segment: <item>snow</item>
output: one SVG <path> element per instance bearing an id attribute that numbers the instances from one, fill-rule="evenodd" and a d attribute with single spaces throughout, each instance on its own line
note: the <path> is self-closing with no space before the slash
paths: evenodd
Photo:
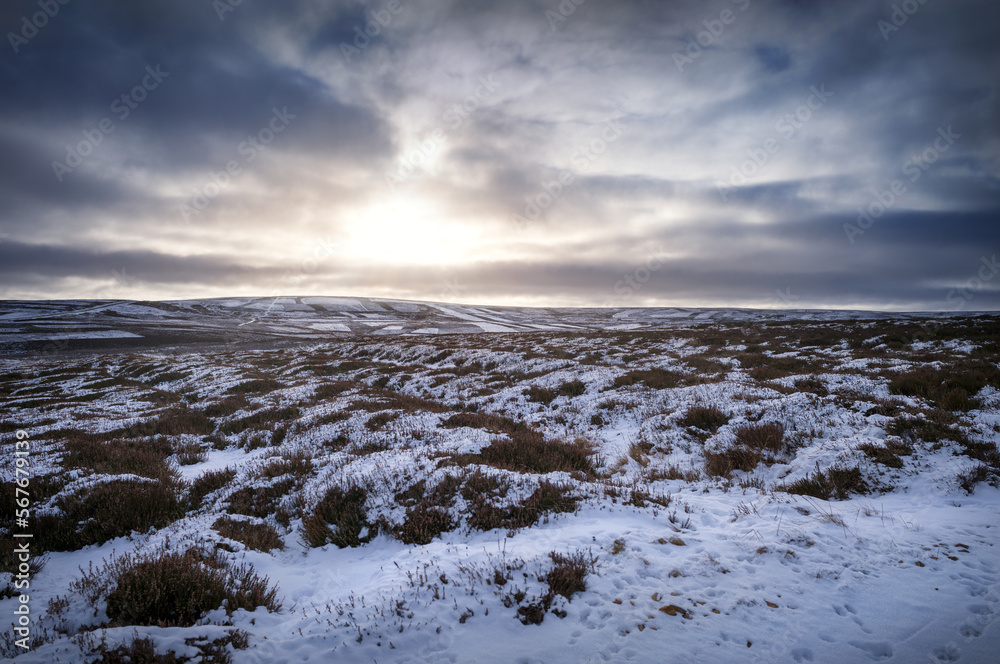
<path id="1" fill-rule="evenodd" d="M 38 333 L 31 334 L 25 333 L 16 333 L 5 336 L 5 340 L 14 341 L 49 341 L 73 339 L 101 339 L 124 338 L 140 338 L 141 335 L 121 330 L 74 330 L 76 331 L 64 332 Z"/>
<path id="2" fill-rule="evenodd" d="M 262 407 L 301 405 L 302 415 L 280 447 L 207 449 L 207 461 L 175 469 L 187 482 L 215 469 L 236 468 L 237 478 L 202 509 L 161 530 L 71 552 L 54 552 L 32 583 L 32 608 L 37 618 L 55 597 L 71 595 L 70 631 L 98 626 L 102 616 L 69 589 L 82 569 L 134 548 L 143 551 L 222 539 L 210 527 L 224 508 L 227 491 L 260 481 L 254 473 L 274 454 L 304 449 L 315 455 L 317 470 L 301 491 L 307 502 L 346 477 L 380 489 L 369 507 L 399 519 L 404 510 L 392 502 L 394 493 L 421 477 L 431 486 L 457 467 L 436 464 L 446 453 L 479 451 L 496 436 L 481 429 L 439 427 L 451 413 L 405 412 L 381 431 L 366 429 L 368 413 L 348 410 L 355 394 L 310 402 L 316 386 L 328 381 L 301 368 L 366 357 L 373 367 L 339 378 L 361 383 L 390 375 L 390 389 L 447 404 L 466 403 L 533 425 L 550 437 L 586 437 L 599 447 L 605 482 L 581 481 L 563 472 L 546 478 L 572 485 L 583 498 L 578 512 L 553 515 L 517 533 L 455 529 L 423 546 L 408 545 L 382 534 L 361 548 L 307 547 L 300 539 L 297 518 L 282 533 L 285 549 L 262 554 L 232 541 L 234 561 L 248 563 L 279 588 L 281 611 L 213 611 L 194 627 L 122 627 L 96 630 L 111 645 L 149 634 L 160 652 L 198 655 L 185 639 L 219 637 L 236 627 L 250 633 L 250 649 L 233 651 L 233 662 L 525 663 L 630 662 L 992 662 L 1000 644 L 1000 490 L 982 482 L 970 496 L 954 480 L 973 463 L 952 442 L 921 446 L 900 470 L 878 466 L 857 450 L 862 443 L 885 443 L 890 417 L 867 413 L 865 405 L 890 396 L 879 358 L 854 357 L 840 345 L 827 354 L 835 366 L 811 376 L 827 385 L 829 397 L 791 389 L 799 375 L 755 383 L 732 357 L 719 357 L 732 368 L 716 381 L 661 390 L 613 385 L 627 369 L 683 367 L 684 358 L 702 352 L 690 339 L 665 337 L 650 347 L 560 332 L 538 342 L 533 355 L 500 347 L 516 344 L 510 326 L 472 308 L 438 307 L 442 312 L 498 336 L 486 339 L 401 336 L 331 340 L 269 354 L 262 352 L 108 355 L 73 360 L 88 372 L 60 381 L 67 394 L 84 395 L 100 369 L 113 375 L 152 361 L 192 375 L 157 387 L 211 401 L 265 366 L 282 388 L 255 398 Z M 705 452 L 731 444 L 737 426 L 755 421 L 781 422 L 797 445 L 791 455 L 726 482 L 718 478 L 651 479 L 651 469 L 703 469 Z M 108 389 L 97 403 L 12 409 L 37 440 L 42 431 L 74 427 L 106 431 L 158 412 L 135 386 Z M 597 562 L 584 591 L 554 604 L 566 617 L 548 614 L 540 625 L 523 625 L 503 599 L 514 584 L 537 595 L 552 552 L 588 552 Z M 832 502 L 784 492 L 780 486 L 847 461 L 864 469 L 869 480 L 884 482 L 884 490 Z M 962 426 L 981 440 L 1000 442 L 1000 391 L 987 386 L 979 395 L 982 407 L 963 415 Z M 63 635 L 15 659 L 28 664 L 90 661 L 77 642 Z M 692 405 L 718 404 L 732 419 L 701 440 L 677 424 Z M 0 372 L 24 372 L 15 389 L 41 389 L 39 374 L 70 360 L 0 358 Z M 587 384 L 581 396 L 558 396 L 549 407 L 528 400 L 522 392 L 528 384 L 553 389 L 574 378 Z M 339 432 L 388 447 L 365 455 L 322 447 Z M 404 327 L 397 308 L 368 331 L 433 334 L 444 326 Z M 37 445 L 35 472 L 54 472 L 59 464 L 58 440 Z M 671 497 L 669 506 L 625 504 L 634 485 Z M 532 375 L 477 397 L 491 371 Z M 607 361 L 593 365 L 541 353 L 554 345 L 574 356 L 601 350 Z M 641 310 L 629 310 L 606 329 L 646 327 Z M 519 567 L 504 589 L 485 581 L 503 563 Z M 956 342 L 912 349 L 969 354 L 971 344 Z M 497 367 L 481 374 L 441 376 L 475 362 Z M 362 303 L 334 298 L 302 298 L 302 303 L 347 307 Z M 653 444 L 644 466 L 628 452 L 639 441 Z M 334 412 L 349 412 L 348 420 L 316 427 L 314 420 Z M 709 311 L 677 310 L 664 315 L 694 322 Z M 346 323 L 309 322 L 313 330 L 347 332 Z M 513 492 L 529 493 L 538 477 L 524 475 Z M 411 380 L 403 382 L 384 367 L 404 367 Z M 18 599 L 0 600 L 0 612 L 9 616 Z M 547 324 L 504 314 L 519 326 Z M 795 353 L 773 343 L 774 357 Z M 922 401 L 891 397 L 918 410 Z M 95 480 L 80 476 L 71 488 Z M 57 422 L 31 427 L 46 417 Z M 2 453 L 14 450 L 6 437 Z"/>
<path id="3" fill-rule="evenodd" d="M 308 326 L 315 330 L 328 331 L 349 332 L 350 328 L 346 325 L 341 323 L 312 323 Z"/>

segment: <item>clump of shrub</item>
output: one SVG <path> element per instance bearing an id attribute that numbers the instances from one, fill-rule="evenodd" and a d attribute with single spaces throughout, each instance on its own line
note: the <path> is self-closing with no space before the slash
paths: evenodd
<path id="1" fill-rule="evenodd" d="M 206 405 L 202 411 L 205 416 L 212 418 L 225 417 L 242 410 L 251 408 L 251 404 L 243 394 L 236 394 Z"/>
<path id="2" fill-rule="evenodd" d="M 173 444 L 172 450 L 180 465 L 192 465 L 204 462 L 208 459 L 207 453 L 200 442 L 190 441 L 178 441 Z"/>
<path id="3" fill-rule="evenodd" d="M 800 378 L 794 381 L 795 389 L 802 392 L 811 392 L 821 397 L 829 395 L 829 389 L 825 382 L 815 377 L 810 376 L 805 378 Z"/>
<path id="4" fill-rule="evenodd" d="M 879 415 L 889 417 L 895 417 L 901 412 L 901 404 L 897 401 L 881 398 L 874 398 L 875 405 L 869 408 L 865 411 L 865 415 Z"/>
<path id="5" fill-rule="evenodd" d="M 957 421 L 955 417 L 946 411 L 937 410 L 929 412 L 926 418 L 898 417 L 891 422 L 887 428 L 888 433 L 902 438 L 910 443 L 921 441 L 929 443 L 935 443 L 947 439 L 963 444 L 968 442 L 968 437 L 962 430 L 953 428 L 949 425 Z"/>
<path id="6" fill-rule="evenodd" d="M 557 389 L 558 395 L 572 397 L 583 395 L 586 390 L 586 384 L 578 379 L 562 383 Z"/>
<path id="7" fill-rule="evenodd" d="M 663 507 L 669 507 L 672 501 L 670 494 L 654 494 L 646 490 L 636 488 L 631 491 L 629 499 L 623 503 L 641 508 L 645 508 L 649 502 Z"/>
<path id="8" fill-rule="evenodd" d="M 991 441 L 971 441 L 967 440 L 962 445 L 963 449 L 962 453 L 972 459 L 983 462 L 995 470 L 1000 471 L 1000 452 L 995 444 Z"/>
<path id="9" fill-rule="evenodd" d="M 644 474 L 649 483 L 661 480 L 683 480 L 687 482 L 694 482 L 700 480 L 701 474 L 695 467 L 683 471 L 679 466 L 673 464 L 664 468 L 648 468 Z"/>
<path id="10" fill-rule="evenodd" d="M 705 450 L 706 471 L 711 475 L 725 477 L 735 470 L 749 472 L 762 462 L 769 465 L 776 461 L 776 455 L 781 452 L 785 445 L 783 424 L 775 422 L 766 423 L 748 423 L 737 426 L 732 430 L 737 439 L 733 445 L 716 451 Z"/>
<path id="11" fill-rule="evenodd" d="M 811 496 L 824 500 L 835 498 L 839 500 L 847 500 L 852 493 L 865 494 L 869 492 L 868 484 L 864 481 L 860 468 L 849 468 L 831 467 L 825 472 L 818 469 L 812 474 L 785 487 L 787 493 Z"/>
<path id="12" fill-rule="evenodd" d="M 493 497 L 503 498 L 507 495 L 511 487 L 511 483 L 509 479 L 500 474 L 486 474 L 477 469 L 465 476 L 460 489 L 462 497 L 471 504 Z"/>
<path id="13" fill-rule="evenodd" d="M 146 554 L 128 553 L 113 559 L 99 568 L 92 568 L 71 586 L 89 600 L 93 606 L 105 600 L 109 626 L 150 625 L 166 627 L 195 625 L 207 612 L 223 607 L 229 615 L 239 609 L 253 610 L 262 606 L 271 611 L 280 610 L 275 587 L 269 587 L 269 579 L 259 577 L 249 565 L 233 566 L 218 551 L 211 553 L 195 548 L 183 552 L 162 550 Z"/>
<path id="14" fill-rule="evenodd" d="M 971 495 L 974 491 L 977 484 L 988 480 L 992 477 L 996 478 L 998 475 L 997 470 L 983 463 L 977 463 L 966 470 L 959 473 L 956 478 L 958 484 L 966 493 Z"/>
<path id="15" fill-rule="evenodd" d="M 892 394 L 923 398 L 940 408 L 949 411 L 968 411 L 978 406 L 975 396 L 982 388 L 989 386 L 1000 388 L 1000 369 L 988 362 L 956 361 L 951 365 L 939 369 L 925 366 L 890 375 L 889 388 Z"/>
<path id="16" fill-rule="evenodd" d="M 733 428 L 733 432 L 736 437 L 737 443 L 756 450 L 776 452 L 783 448 L 785 430 L 783 424 L 778 422 L 767 422 L 763 423 L 746 423 Z"/>
<path id="17" fill-rule="evenodd" d="M 480 428 L 491 432 L 512 434 L 519 432 L 535 432 L 527 424 L 513 420 L 505 416 L 487 413 L 475 412 L 459 412 L 442 421 L 441 425 L 446 428 L 457 428 L 461 427 Z"/>
<path id="18" fill-rule="evenodd" d="M 891 440 L 887 440 L 884 445 L 877 445 L 873 443 L 867 443 L 860 445 L 857 449 L 874 461 L 891 468 L 902 468 L 904 463 L 900 456 L 910 456 L 913 452 L 913 448 L 909 445 L 899 441 Z"/>
<path id="19" fill-rule="evenodd" d="M 296 487 L 296 479 L 286 477 L 266 485 L 255 487 L 242 487 L 228 497 L 229 506 L 227 511 L 232 514 L 264 518 L 276 512 L 281 499 Z"/>
<path id="20" fill-rule="evenodd" d="M 349 381 L 333 381 L 318 386 L 315 390 L 315 398 L 319 400 L 331 399 L 339 396 L 344 393 L 357 388 L 356 384 Z"/>
<path id="21" fill-rule="evenodd" d="M 101 657 L 91 664 L 188 664 L 193 661 L 199 661 L 203 664 L 232 664 L 232 654 L 229 647 L 235 650 L 245 650 L 249 645 L 249 634 L 243 630 L 235 629 L 225 636 L 206 642 L 190 638 L 185 638 L 185 645 L 195 647 L 199 654 L 195 657 L 178 656 L 174 651 L 158 654 L 153 640 L 149 637 L 135 638 L 130 642 L 111 649 L 104 643 L 99 644 L 95 653 Z"/>
<path id="22" fill-rule="evenodd" d="M 129 478 L 117 479 L 84 488 L 58 499 L 57 504 L 63 514 L 41 514 L 33 518 L 32 528 L 40 548 L 53 551 L 71 551 L 93 544 L 101 544 L 115 538 L 129 535 L 134 531 L 143 533 L 155 528 L 161 528 L 184 515 L 184 510 L 171 485 L 156 481 Z"/>
<path id="23" fill-rule="evenodd" d="M 224 515 L 214 522 L 212 528 L 222 536 L 242 543 L 247 547 L 257 551 L 266 552 L 276 549 L 284 549 L 283 541 L 274 527 L 268 523 L 259 523 L 242 520 L 236 520 Z"/>
<path id="24" fill-rule="evenodd" d="M 742 352 L 735 356 L 740 363 L 740 368 L 748 369 L 749 376 L 761 382 L 789 376 L 809 370 L 813 367 L 813 363 L 803 358 L 791 357 L 776 357 L 765 355 L 759 352 Z"/>
<path id="25" fill-rule="evenodd" d="M 705 450 L 705 468 L 707 473 L 713 476 L 726 477 L 736 470 L 747 472 L 751 471 L 760 463 L 761 457 L 759 452 L 740 446 L 733 446 L 716 451 Z"/>
<path id="26" fill-rule="evenodd" d="M 396 529 L 395 534 L 398 539 L 406 544 L 424 545 L 428 544 L 443 533 L 454 529 L 457 524 L 448 511 L 422 503 L 407 509 L 404 523 Z"/>
<path id="27" fill-rule="evenodd" d="M 319 547 L 331 543 L 341 548 L 356 547 L 368 542 L 376 535 L 377 528 L 368 521 L 364 505 L 367 499 L 367 491 L 362 487 L 355 485 L 337 486 L 330 488 L 316 506 L 304 514 L 302 520 L 301 533 L 304 540 L 310 547 Z"/>
<path id="28" fill-rule="evenodd" d="M 276 423 L 290 421 L 300 416 L 300 410 L 296 407 L 283 407 L 271 409 L 262 409 L 245 417 L 222 424 L 218 429 L 225 434 L 236 434 L 250 429 L 259 430 L 264 429 L 273 430 Z"/>
<path id="29" fill-rule="evenodd" d="M 542 404 L 548 406 L 558 396 L 557 392 L 554 390 L 533 385 L 525 389 L 523 393 L 528 399 L 530 401 Z"/>
<path id="30" fill-rule="evenodd" d="M 300 480 L 305 480 L 311 473 L 313 469 L 313 461 L 311 455 L 304 451 L 300 450 L 293 452 L 286 452 L 282 456 L 272 459 L 265 465 L 255 471 L 254 476 L 265 478 L 273 478 L 285 475 L 290 475 Z"/>
<path id="31" fill-rule="evenodd" d="M 570 601 L 573 595 L 586 590 L 586 576 L 595 569 L 596 559 L 580 551 L 570 555 L 563 555 L 554 551 L 549 554 L 553 565 L 540 579 L 548 586 L 543 594 L 529 603 L 518 607 L 518 617 L 523 624 L 541 624 L 551 608 L 556 596 L 561 596 Z M 559 617 L 565 617 L 565 612 L 556 612 Z M 507 603 L 511 603 L 511 596 L 508 596 Z"/>
<path id="32" fill-rule="evenodd" d="M 70 436 L 64 443 L 63 465 L 67 468 L 85 468 L 99 474 L 116 475 L 131 474 L 167 482 L 174 482 L 177 478 L 176 472 L 167 462 L 167 457 L 173 453 L 173 448 L 169 440 L 160 436 L 139 440 L 112 439 L 105 442 L 101 435 L 87 434 L 77 432 Z"/>
<path id="33" fill-rule="evenodd" d="M 685 416 L 678 421 L 679 425 L 686 428 L 694 428 L 713 433 L 720 427 L 728 423 L 730 419 L 730 415 L 714 405 L 708 406 L 695 406 L 691 408 L 686 412 Z"/>
<path id="34" fill-rule="evenodd" d="M 543 480 L 532 494 L 519 503 L 506 507 L 500 507 L 487 500 L 486 495 L 480 494 L 466 497 L 472 508 L 468 523 L 471 528 L 485 531 L 499 528 L 511 531 L 532 526 L 549 513 L 571 513 L 576 511 L 579 499 L 574 495 L 571 487 L 548 482 Z M 502 492 L 506 494 L 506 486 Z"/>
<path id="35" fill-rule="evenodd" d="M 194 507 L 200 506 L 206 496 L 216 491 L 225 487 L 235 478 L 236 471 L 228 467 L 227 468 L 211 471 L 207 471 L 191 482 L 188 492 L 188 502 Z"/>
<path id="36" fill-rule="evenodd" d="M 203 411 L 195 410 L 182 405 L 161 412 L 156 418 L 127 426 L 123 430 L 124 435 L 134 438 L 161 435 L 171 436 L 184 434 L 205 435 L 212 433 L 215 429 L 215 425 Z"/>
<path id="37" fill-rule="evenodd" d="M 262 378 L 239 383 L 229 388 L 226 392 L 228 394 L 261 394 L 275 391 L 284 387 L 281 383 L 271 378 Z"/>
<path id="38" fill-rule="evenodd" d="M 478 463 L 516 472 L 526 472 L 543 474 L 560 471 L 570 472 L 578 471 L 588 475 L 594 475 L 594 468 L 589 458 L 592 451 L 588 443 L 581 439 L 571 442 L 556 440 L 546 440 L 537 432 L 528 430 L 514 432 L 507 438 L 498 438 L 478 453 L 456 457 L 456 461 L 463 465 Z"/>
<path id="39" fill-rule="evenodd" d="M 643 370 L 632 370 L 623 375 L 616 378 L 614 382 L 614 388 L 631 386 L 641 383 L 652 389 L 670 389 L 678 386 L 686 379 L 691 379 L 683 373 L 659 368 L 652 368 Z"/>
<path id="40" fill-rule="evenodd" d="M 395 412 L 384 411 L 373 414 L 365 423 L 365 427 L 371 431 L 383 430 L 389 423 L 399 418 L 400 414 Z"/>

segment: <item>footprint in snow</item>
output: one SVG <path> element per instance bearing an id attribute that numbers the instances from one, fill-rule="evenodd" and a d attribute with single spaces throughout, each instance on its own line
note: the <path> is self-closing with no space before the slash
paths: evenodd
<path id="1" fill-rule="evenodd" d="M 795 662 L 801 663 L 802 662 L 810 662 L 814 660 L 814 654 L 812 650 L 808 648 L 796 648 L 791 651 L 791 655 Z"/>
<path id="2" fill-rule="evenodd" d="M 833 608 L 836 613 L 842 617 L 846 617 L 850 613 L 852 614 L 856 612 L 848 605 L 840 606 L 834 605 Z"/>
<path id="3" fill-rule="evenodd" d="M 935 661 L 944 662 L 953 662 L 958 661 L 961 657 L 961 652 L 957 645 L 953 643 L 948 643 L 933 650 L 930 654 L 931 658 Z"/>
<path id="4" fill-rule="evenodd" d="M 966 638 L 976 638 L 982 635 L 982 628 L 972 623 L 964 623 L 959 629 L 959 633 Z"/>
<path id="5" fill-rule="evenodd" d="M 875 661 L 881 661 L 892 657 L 893 653 L 891 645 L 887 642 L 874 642 L 848 641 L 850 645 L 863 651 L 871 659 Z"/>
<path id="6" fill-rule="evenodd" d="M 973 604 L 968 606 L 968 610 L 972 613 L 978 615 L 992 615 L 994 612 L 990 606 L 986 604 Z"/>

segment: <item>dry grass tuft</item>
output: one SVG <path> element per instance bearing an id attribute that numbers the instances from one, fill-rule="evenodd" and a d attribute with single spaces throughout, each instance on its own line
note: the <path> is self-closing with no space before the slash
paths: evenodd
<path id="1" fill-rule="evenodd" d="M 106 601 L 106 611 L 110 626 L 147 625 L 166 627 L 194 625 L 209 611 L 224 607 L 228 614 L 240 609 L 253 610 L 261 606 L 270 611 L 279 611 L 276 588 L 268 587 L 268 579 L 258 577 L 249 565 L 234 566 L 217 553 L 207 553 L 197 548 L 182 552 L 159 551 L 147 554 L 127 554 L 113 559 L 101 568 L 92 568 L 72 585 L 95 605 L 101 600 Z"/>
<path id="2" fill-rule="evenodd" d="M 691 377 L 679 372 L 657 368 L 642 370 L 632 370 L 623 375 L 616 378 L 613 386 L 617 388 L 641 384 L 655 390 L 675 388 L 685 381 L 691 382 Z"/>
<path id="3" fill-rule="evenodd" d="M 730 415 L 714 405 L 708 406 L 695 406 L 691 408 L 686 412 L 685 416 L 678 421 L 679 425 L 686 428 L 694 428 L 711 433 L 713 433 L 720 427 L 728 423 L 730 419 Z"/>
<path id="4" fill-rule="evenodd" d="M 225 487 L 235 478 L 236 471 L 228 467 L 224 469 L 209 471 L 201 475 L 192 482 L 188 492 L 188 500 L 191 506 L 195 508 L 201 505 L 205 497 L 214 492 Z"/>
<path id="5" fill-rule="evenodd" d="M 370 541 L 376 533 L 376 527 L 368 522 L 364 505 L 367 499 L 367 491 L 362 487 L 354 485 L 332 487 L 312 510 L 303 514 L 301 532 L 304 541 L 311 547 L 319 547 L 331 543 L 341 548 L 357 547 Z"/>
<path id="6" fill-rule="evenodd" d="M 594 475 L 594 468 L 589 458 L 593 451 L 589 443 L 581 439 L 571 442 L 556 440 L 546 440 L 537 432 L 530 430 L 513 432 L 509 438 L 498 438 L 477 454 L 462 455 L 454 457 L 455 461 L 461 465 L 478 463 L 512 471 L 544 474 L 558 471 L 571 472 L 577 471 L 589 476 Z"/>
<path id="7" fill-rule="evenodd" d="M 819 470 L 807 477 L 796 481 L 783 488 L 788 493 L 806 495 L 825 500 L 837 499 L 842 500 L 848 499 L 852 493 L 864 495 L 868 493 L 869 489 L 863 478 L 859 468 L 841 468 L 835 467 L 828 469 L 825 473 Z"/>
<path id="8" fill-rule="evenodd" d="M 776 455 L 782 451 L 785 445 L 784 426 L 776 421 L 766 423 L 750 423 L 739 425 L 733 429 L 736 439 L 735 445 L 716 451 L 705 451 L 706 470 L 710 475 L 725 477 L 736 470 L 748 472 L 754 469 L 759 463 L 772 464 L 776 459 Z"/>
<path id="9" fill-rule="evenodd" d="M 873 443 L 867 443 L 860 445 L 857 449 L 875 462 L 891 468 L 902 468 L 904 463 L 900 456 L 908 456 L 913 453 L 913 449 L 910 445 L 897 441 L 887 440 L 884 445 L 877 445 Z"/>
<path id="10" fill-rule="evenodd" d="M 541 624 L 551 608 L 556 595 L 570 600 L 575 593 L 586 591 L 586 576 L 595 569 L 597 559 L 580 551 L 568 556 L 553 551 L 549 554 L 553 566 L 540 579 L 548 585 L 541 597 L 518 607 L 517 614 L 522 624 Z M 567 616 L 565 612 L 554 611 L 561 618 Z"/>
<path id="11" fill-rule="evenodd" d="M 106 442 L 102 441 L 100 435 L 95 435 L 79 433 L 68 438 L 64 444 L 63 464 L 66 469 L 84 468 L 99 474 L 116 475 L 131 474 L 171 483 L 176 482 L 178 477 L 175 469 L 167 463 L 167 458 L 173 454 L 173 447 L 170 441 L 162 437 L 157 437 L 140 440 L 113 439 Z"/>
<path id="12" fill-rule="evenodd" d="M 284 550 L 283 540 L 273 526 L 267 523 L 256 523 L 248 521 L 236 520 L 228 516 L 223 515 L 214 522 L 212 528 L 222 536 L 242 543 L 247 547 L 257 551 L 268 552 L 274 549 Z"/>

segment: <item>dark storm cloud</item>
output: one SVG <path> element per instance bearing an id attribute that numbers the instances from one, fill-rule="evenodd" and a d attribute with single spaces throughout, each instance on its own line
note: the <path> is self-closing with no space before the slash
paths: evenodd
<path id="1" fill-rule="evenodd" d="M 220 21 L 209 3 L 181 2 L 154 2 L 134 5 L 102 2 L 68 4 L 14 57 L 5 52 L 0 87 L 18 92 L 0 98 L 0 112 L 7 123 L 16 123 L 20 134 L 45 135 L 47 142 L 28 153 L 3 155 L 5 161 L 17 160 L 12 168 L 30 170 L 31 186 L 18 192 L 22 200 L 37 191 L 40 206 L 78 204 L 76 190 L 111 189 L 112 183 L 73 183 L 87 177 L 78 172 L 66 177 L 70 185 L 57 188 L 51 162 L 67 160 L 67 146 L 76 146 L 98 130 L 99 121 L 106 118 L 115 126 L 93 149 L 97 157 L 116 148 L 127 150 L 127 167 L 150 170 L 162 176 L 181 171 L 216 169 L 230 159 L 241 141 L 265 127 L 276 107 L 295 116 L 295 125 L 274 149 L 360 160 L 385 152 L 388 146 L 380 119 L 372 112 L 336 99 L 325 84 L 304 72 L 274 63 L 245 40 L 234 24 L 251 12 L 235 13 L 227 22 Z M 160 73 L 163 78 L 136 103 L 130 92 L 149 79 L 147 67 Z M 5 8 L 7 26 L 19 12 L 30 13 L 33 3 L 15 3 Z"/>
<path id="2" fill-rule="evenodd" d="M 1000 47 L 995 38 L 1000 6 L 986 1 L 809 3 L 775 0 L 564 2 L 541 0 L 401 3 L 321 0 L 225 5 L 196 1 L 131 3 L 71 1 L 15 50 L 6 36 L 0 66 L 0 230 L 7 297 L 23 292 L 86 297 L 74 284 L 103 279 L 127 263 L 153 292 L 226 294 L 237 284 L 267 292 L 301 261 L 304 244 L 336 242 L 340 252 L 294 284 L 301 294 L 379 294 L 438 299 L 447 275 L 458 276 L 476 298 L 531 302 L 792 305 L 772 298 L 776 289 L 789 289 L 814 306 L 951 308 L 948 295 L 1000 247 L 1000 136 Z M 116 125 L 78 166 L 59 179 L 52 169 L 106 117 Z M 625 297 L 615 287 L 658 246 L 668 254 L 646 283 Z M 414 265 L 401 258 L 400 235 L 454 243 L 435 267 L 418 258 L 432 246 L 414 246 Z M 18 35 L 38 3 L 20 0 L 0 7 L 0 30 Z M 149 72 L 165 73 L 124 118 L 115 111 Z M 997 307 L 994 285 L 986 284 L 968 306 Z M 279 134 L 266 133 L 275 110 L 293 117 Z M 511 223 L 535 204 L 539 214 L 528 226 Z M 613 118 L 623 129 L 611 141 L 601 132 Z M 860 208 L 878 213 L 855 234 Z M 270 138 L 260 150 L 246 148 L 250 137 Z M 200 201 L 205 204 L 192 219 L 179 211 Z M 896 182 L 906 191 L 881 204 Z M 468 238 L 447 228 L 475 230 Z"/>
<path id="3" fill-rule="evenodd" d="M 115 251 L 105 252 L 76 249 L 46 244 L 29 244 L 7 241 L 0 243 L 0 272 L 8 283 L 23 280 L 36 283 L 39 278 L 65 279 L 71 277 L 102 281 L 114 279 L 118 275 L 124 275 L 129 281 L 136 280 L 138 285 L 154 283 L 187 284 L 219 283 L 232 286 L 251 276 L 276 279 L 281 273 L 280 269 L 263 268 L 232 262 L 230 258 L 215 254 L 205 254 L 197 256 L 179 256 L 146 251 Z"/>

